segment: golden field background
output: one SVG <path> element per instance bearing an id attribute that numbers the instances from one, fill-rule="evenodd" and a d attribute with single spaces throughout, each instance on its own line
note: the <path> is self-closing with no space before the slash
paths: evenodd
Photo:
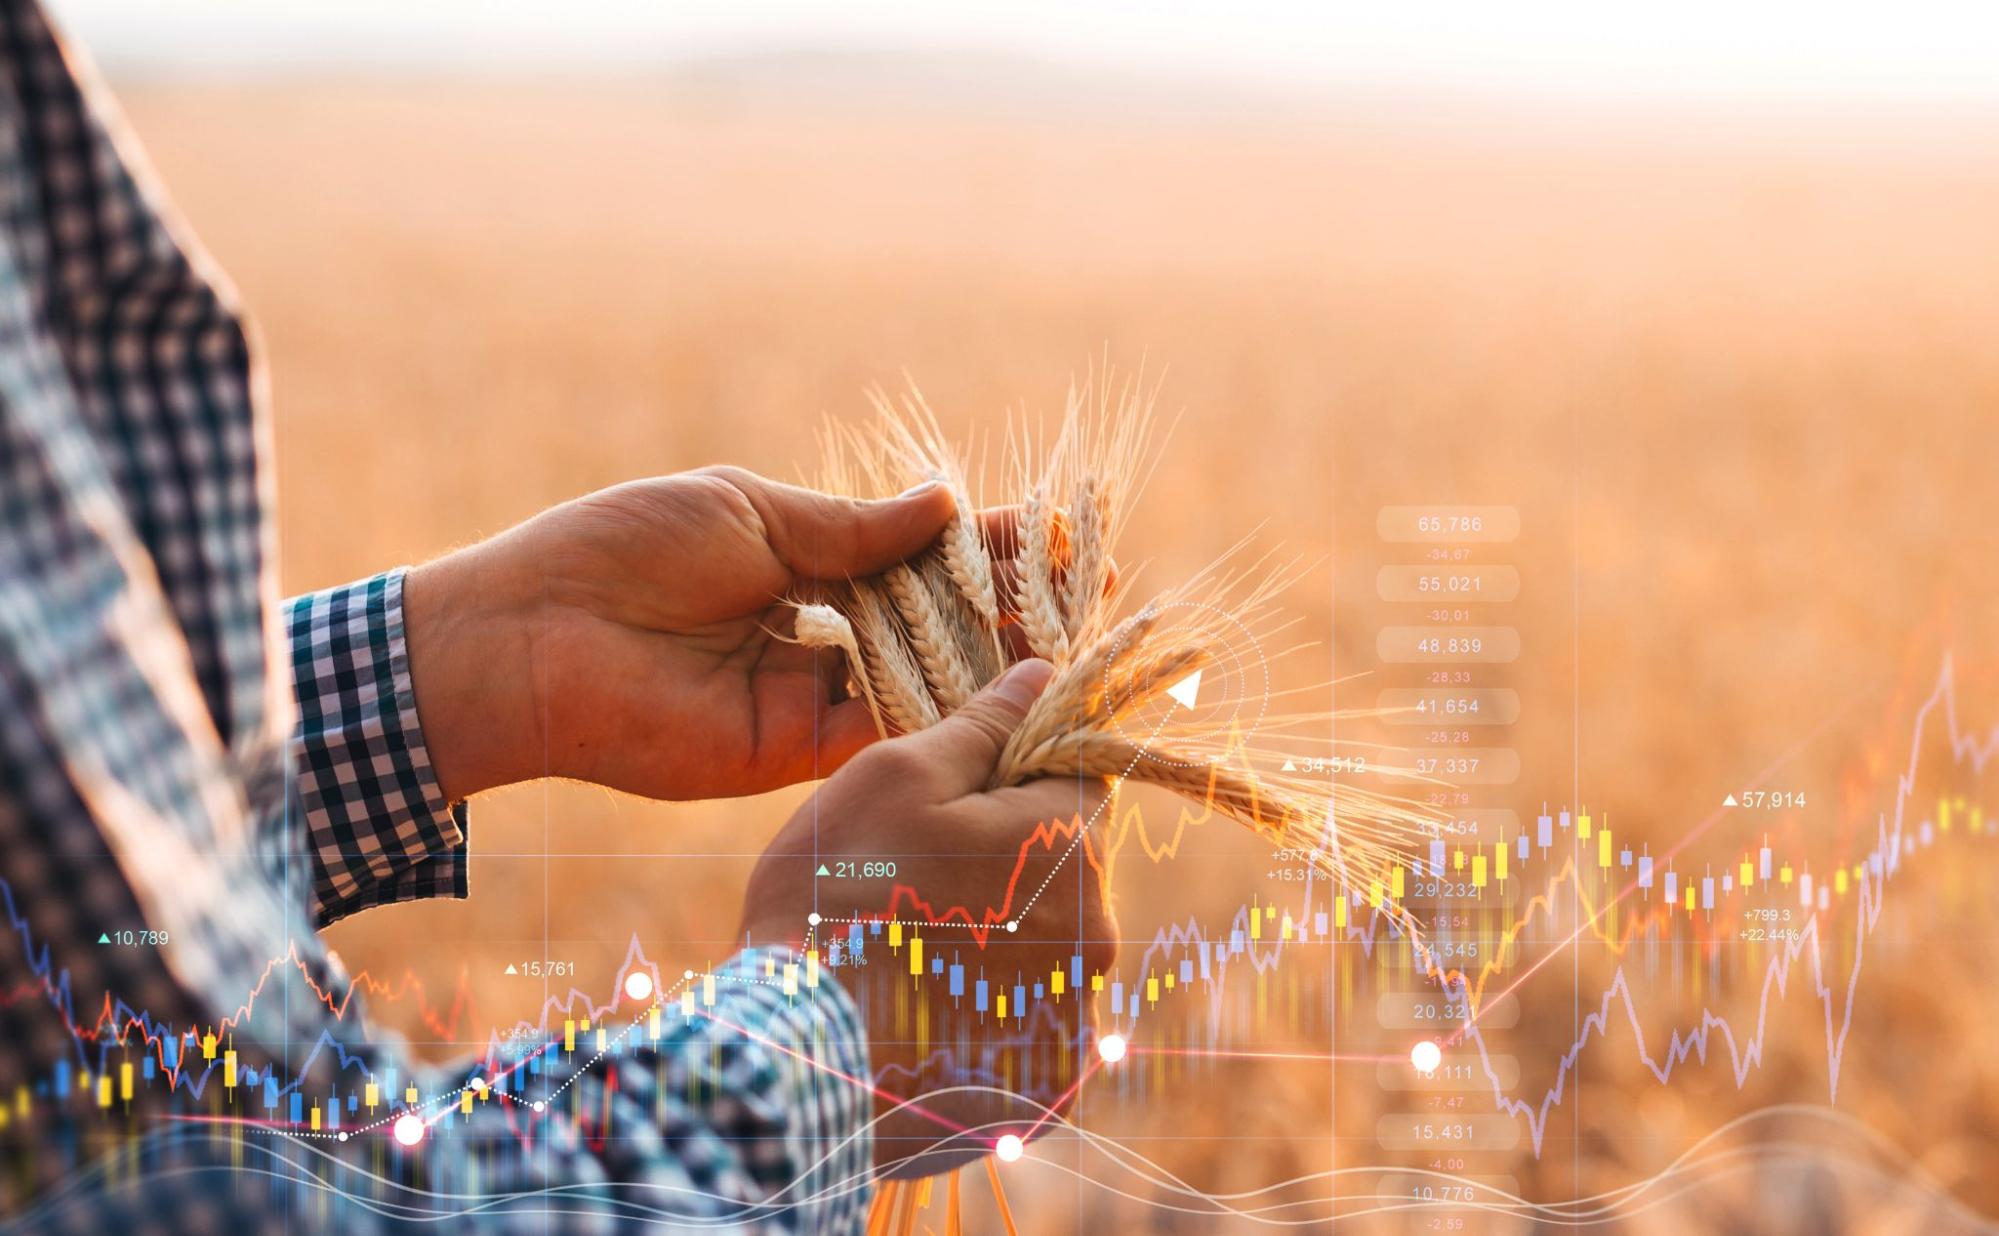
<path id="1" fill-rule="evenodd" d="M 129 86 L 121 96 L 165 183 L 263 326 L 278 419 L 283 582 L 297 592 L 443 552 L 579 492 L 635 476 L 725 460 L 787 477 L 812 463 L 811 431 L 823 415 L 862 416 L 866 386 L 914 377 L 954 429 L 988 433 L 1014 405 L 1049 408 L 1094 355 L 1164 373 L 1162 410 L 1180 415 L 1122 556 L 1163 587 L 1250 533 L 1318 564 L 1286 602 L 1313 648 L 1286 662 L 1281 685 L 1371 670 L 1375 628 L 1409 615 L 1374 598 L 1375 567 L 1408 559 L 1375 539 L 1378 507 L 1426 500 L 1518 505 L 1523 659 L 1495 679 L 1522 692 L 1520 811 L 1581 796 L 1659 852 L 1795 743 L 1773 783 L 1811 790 L 1812 809 L 1706 835 L 1687 856 L 1722 867 L 1760 834 L 1830 865 L 1867 831 L 1905 747 L 1908 697 L 1953 649 L 1966 722 L 1990 723 L 1999 435 L 1999 123 L 1958 117 L 1602 113 L 1368 99 L 1300 106 L 924 106 L 661 83 L 480 82 Z M 748 864 L 802 790 L 739 804 L 657 805 L 576 786 L 537 783 L 474 804 L 472 900 L 377 910 L 330 933 L 351 969 L 420 976 L 440 1004 L 462 980 L 478 1008 L 463 1037 L 538 1014 L 543 989 L 501 969 L 534 956 L 576 960 L 583 989 L 605 992 L 633 934 L 670 969 L 724 955 Z M 1999 1065 L 1989 1057 L 1995 844 L 1900 876 L 1869 957 L 1837 1105 L 1907 1152 L 1884 1176 L 1758 1168 L 1627 1220 L 1629 1231 L 1962 1223 L 1892 1185 L 1922 1170 L 1987 1215 L 1998 1214 Z M 1390 1095 L 1318 1064 L 1252 1062 L 1193 1071 L 1140 1101 L 1084 1102 L 1082 1116 L 1209 1189 L 1246 1189 L 1338 1164 L 1385 1162 L 1370 1134 Z M 1530 1195 L 1556 1201 L 1652 1173 L 1727 1118 L 1774 1102 L 1826 1103 L 1824 1032 L 1804 998 L 1780 1001 L 1767 1065 L 1739 1096 L 1724 1067 L 1690 1068 L 1667 1089 L 1637 1074 L 1626 1029 L 1592 1045 L 1543 1158 L 1506 1164 Z M 1169 920 L 1215 920 L 1270 883 L 1250 838 L 1211 830 L 1160 866 L 1127 861 L 1117 883 L 1125 934 L 1140 943 Z M 1008 1179 L 1025 1231 L 1206 1228 L 1026 1167 Z M 1532 979 L 1511 1044 L 1534 1079 L 1571 1036 L 1576 991 L 1600 991 L 1613 963 L 1588 948 Z M 1699 1016 L 1684 990 L 1647 1005 L 1657 1035 Z M 378 1005 L 378 1017 L 448 1055 L 407 1002 Z M 1372 700 L 1365 676 L 1338 688 L 1343 708 Z M 1714 1001 L 1742 1013 L 1747 980 Z"/>

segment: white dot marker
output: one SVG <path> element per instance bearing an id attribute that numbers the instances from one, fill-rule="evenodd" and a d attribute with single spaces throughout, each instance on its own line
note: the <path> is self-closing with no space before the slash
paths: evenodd
<path id="1" fill-rule="evenodd" d="M 654 989 L 654 982 L 650 974 L 643 971 L 633 971 L 627 975 L 623 985 L 624 993 L 633 1001 L 644 1001 L 652 996 Z"/>
<path id="2" fill-rule="evenodd" d="M 393 1138 L 401 1145 L 407 1148 L 413 1148 L 423 1140 L 426 1130 L 425 1124 L 421 1117 L 412 1112 L 407 1112 L 397 1118 L 392 1127 Z"/>
<path id="3" fill-rule="evenodd" d="M 483 1077 L 474 1077 L 470 1083 L 470 1089 L 476 1094 L 483 1096 L 489 1088 L 488 1082 Z"/>
<path id="4" fill-rule="evenodd" d="M 1127 1050 L 1127 1042 L 1122 1035 L 1112 1033 L 1102 1037 L 1098 1044 L 1098 1052 L 1103 1062 L 1108 1064 L 1117 1062 L 1124 1058 Z"/>
<path id="5" fill-rule="evenodd" d="M 1413 1046 L 1410 1053 L 1411 1064 L 1418 1073 L 1427 1075 L 1435 1072 L 1441 1063 L 1442 1051 L 1438 1044 L 1430 1040 L 1423 1040 Z"/>
<path id="6" fill-rule="evenodd" d="M 807 919 L 809 925 L 816 926 L 822 922 L 822 916 L 816 911 L 808 914 Z"/>
<path id="7" fill-rule="evenodd" d="M 1024 1153 L 1024 1143 L 1018 1135 L 1007 1134 L 999 1138 L 996 1144 L 995 1151 L 1000 1161 L 1010 1163 L 1018 1161 Z"/>
<path id="8" fill-rule="evenodd" d="M 531 1105 L 531 1109 L 537 1113 L 545 1111 L 546 1107 L 546 1103 L 541 1100 L 535 1100 Z"/>
<path id="9" fill-rule="evenodd" d="M 692 980 L 695 976 L 695 972 L 691 969 L 686 969 L 683 974 L 683 978 L 687 980 Z"/>
<path id="10" fill-rule="evenodd" d="M 1019 925 L 1017 920 L 1008 920 L 1005 925 L 1005 930 L 1009 933 L 1016 933 Z"/>
<path id="11" fill-rule="evenodd" d="M 337 1136 L 337 1140 L 344 1143 L 349 1140 L 349 1134 L 345 1131 L 340 1131 Z"/>

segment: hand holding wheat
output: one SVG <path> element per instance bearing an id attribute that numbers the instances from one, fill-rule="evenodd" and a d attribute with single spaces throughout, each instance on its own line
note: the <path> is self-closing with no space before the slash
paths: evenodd
<path id="1" fill-rule="evenodd" d="M 895 405 L 878 395 L 879 424 L 870 432 L 835 426 L 825 437 L 825 489 L 865 497 L 899 492 L 914 481 L 937 480 L 951 491 L 957 510 L 933 548 L 879 576 L 816 585 L 794 592 L 795 638 L 802 644 L 841 651 L 881 733 L 922 731 L 950 714 L 1021 655 L 1042 656 L 1054 665 L 1054 677 L 1002 750 L 992 778 L 994 788 L 1057 776 L 1149 782 L 1204 801 L 1278 844 L 1311 853 L 1324 871 L 1347 883 L 1377 875 L 1412 852 L 1425 815 L 1405 802 L 1346 784 L 1313 782 L 1289 773 L 1257 769 L 1256 734 L 1216 733 L 1171 696 L 1188 675 L 1225 658 L 1229 626 L 1269 619 L 1283 574 L 1215 569 L 1120 616 L 1130 587 L 1113 579 L 1112 552 L 1136 492 L 1150 424 L 1147 405 L 1132 385 L 1113 396 L 1101 381 L 1072 393 L 1060 427 L 1045 450 L 1022 431 L 1009 435 L 1008 484 L 1019 510 L 1006 571 L 995 571 L 992 537 L 977 524 L 966 459 L 949 446 L 929 408 L 914 394 Z M 1294 729 L 1321 717 L 1274 718 L 1266 724 Z"/>

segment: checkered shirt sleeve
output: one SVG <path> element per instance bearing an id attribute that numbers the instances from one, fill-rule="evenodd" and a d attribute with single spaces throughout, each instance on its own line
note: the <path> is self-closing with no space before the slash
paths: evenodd
<path id="1" fill-rule="evenodd" d="M 866 1068 L 865 1041 L 852 999 L 833 981 L 788 997 L 764 969 L 798 959 L 750 950 L 716 969 L 713 1004 L 702 998 L 690 1015 L 668 989 L 655 1037 L 646 1006 L 620 1007 L 605 1018 L 607 1047 L 598 1049 L 593 1032 L 564 1053 L 558 1040 L 536 1048 L 555 1067 L 532 1076 L 516 1061 L 466 1071 L 419 1070 L 389 1076 L 426 1096 L 414 1110 L 427 1125 L 413 1150 L 384 1149 L 395 1116 L 377 1114 L 343 1140 L 336 1131 L 220 1139 L 200 1124 L 167 1123 L 124 1149 L 127 1162 L 171 1168 L 115 1172 L 84 1190 L 60 1191 L 19 1217 L 33 1230 L 84 1234 L 281 1233 L 336 1231 L 354 1236 L 423 1230 L 497 1234 L 729 1231 L 776 1236 L 859 1236 L 871 1202 L 871 1095 L 855 1081 Z M 379 1054 L 368 1062 L 377 1077 L 395 1061 Z M 266 1179 L 309 1182 L 308 1187 L 270 1187 Z"/>
<path id="2" fill-rule="evenodd" d="M 313 859 L 312 912 L 320 926 L 370 906 L 429 897 L 467 895 L 466 816 L 464 804 L 447 804 L 440 793 L 423 738 L 404 637 L 402 599 L 405 570 L 397 569 L 357 583 L 297 597 L 285 603 L 285 625 L 299 723 L 291 742 L 305 844 Z"/>
<path id="3" fill-rule="evenodd" d="M 528 1031 L 523 1055 L 494 1039 L 483 1058 L 446 1069 L 424 1063 L 365 1019 L 357 991 L 311 927 L 365 906 L 464 889 L 465 819 L 442 800 L 426 754 L 403 642 L 400 572 L 280 604 L 270 552 L 268 431 L 254 359 L 232 298 L 123 149 L 116 113 L 31 0 L 0 0 L 0 991 L 1 1229 L 83 1233 L 590 1232 L 638 1229 L 859 1232 L 871 1188 L 867 1047 L 855 1006 L 834 981 L 787 992 L 768 967 L 790 960 L 747 953 L 723 964 L 691 1014 L 669 999 L 658 1027 L 621 995 L 591 1015 L 614 1035 L 604 1048 Z M 428 1122 L 420 1146 L 405 1151 L 388 1133 L 406 1103 Z"/>

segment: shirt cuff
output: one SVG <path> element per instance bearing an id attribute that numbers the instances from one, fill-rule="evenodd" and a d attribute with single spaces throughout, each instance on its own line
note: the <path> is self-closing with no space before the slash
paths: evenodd
<path id="1" fill-rule="evenodd" d="M 405 567 L 358 582 L 294 598 L 284 605 L 300 724 L 291 741 L 297 798 L 306 844 L 314 860 L 313 915 L 321 926 L 364 908 L 422 897 L 466 896 L 466 820 L 463 804 L 449 805 L 440 793 L 422 733 L 408 663 L 402 604 Z"/>

